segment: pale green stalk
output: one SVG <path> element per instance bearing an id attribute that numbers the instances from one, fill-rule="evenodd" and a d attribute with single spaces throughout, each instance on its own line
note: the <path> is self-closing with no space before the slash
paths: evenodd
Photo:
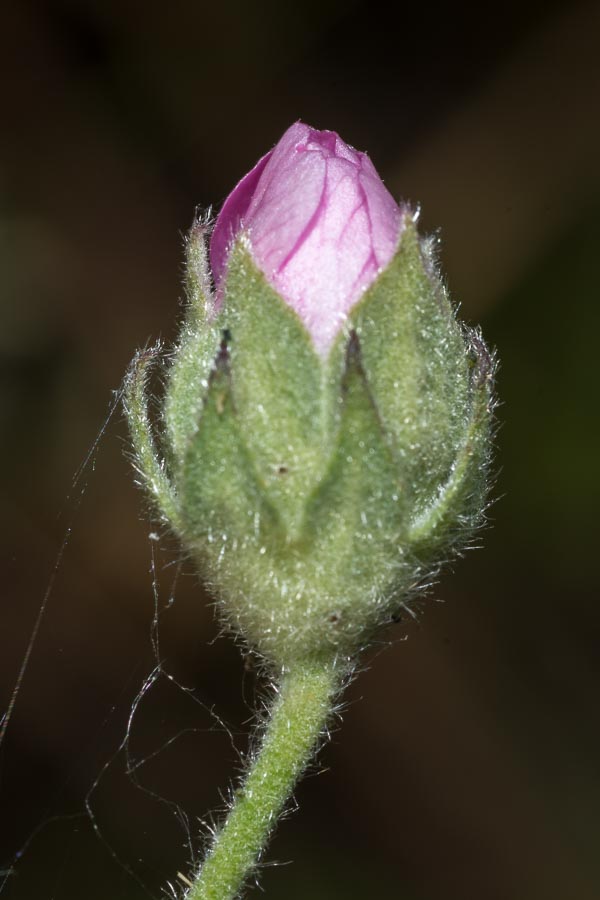
<path id="1" fill-rule="evenodd" d="M 322 662 L 299 663 L 282 677 L 260 749 L 249 769 L 243 785 L 236 791 L 234 804 L 187 895 L 187 900 L 230 900 L 237 897 L 248 876 L 254 869 L 283 808 L 290 797 L 296 783 L 306 767 L 324 730 L 340 685 L 340 672 L 334 665 Z"/>

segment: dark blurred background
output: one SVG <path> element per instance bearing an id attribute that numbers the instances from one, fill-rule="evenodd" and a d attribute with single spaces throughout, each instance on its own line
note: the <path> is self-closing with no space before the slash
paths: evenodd
<path id="1" fill-rule="evenodd" d="M 197 853 L 201 818 L 218 806 L 242 753 L 258 684 L 229 638 L 219 638 L 211 607 L 172 544 L 150 540 L 143 498 L 133 485 L 122 413 L 117 409 L 79 482 L 72 477 L 91 448 L 134 350 L 154 338 L 173 339 L 181 312 L 182 239 L 197 207 L 218 206 L 236 181 L 296 118 L 334 131 L 371 156 L 393 194 L 422 205 L 422 228 L 443 235 L 442 262 L 465 319 L 480 323 L 501 359 L 496 502 L 483 545 L 441 580 L 418 623 L 401 622 L 349 691 L 344 723 L 297 794 L 300 810 L 282 825 L 266 859 L 294 864 L 264 868 L 259 879 L 269 898 L 397 898 L 401 900 L 586 900 L 600 896 L 600 616 L 594 524 L 598 502 L 597 346 L 599 330 L 599 9 L 596 4 L 513 0 L 485 8 L 407 4 L 390 9 L 346 0 L 212 4 L 85 0 L 48 3 L 4 3 L 0 47 L 0 400 L 2 488 L 0 709 L 5 711 L 65 533 L 73 525 L 0 755 L 0 900 L 139 900 L 160 897 L 164 885 L 190 869 L 189 830 Z M 144 695 L 129 731 L 129 760 L 119 749 L 133 701 L 157 662 L 151 641 L 156 583 L 163 672 Z"/>

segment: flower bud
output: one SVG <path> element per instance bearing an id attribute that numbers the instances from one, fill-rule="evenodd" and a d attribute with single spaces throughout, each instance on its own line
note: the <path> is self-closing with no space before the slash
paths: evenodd
<path id="1" fill-rule="evenodd" d="M 419 238 L 414 215 L 394 202 L 366 156 L 348 147 L 333 132 L 318 132 L 297 123 L 236 187 L 225 203 L 212 234 L 210 257 L 216 296 L 212 294 L 202 223 L 194 227 L 188 242 L 189 313 L 169 369 L 163 414 L 165 459 L 159 458 L 151 435 L 144 390 L 148 353 L 139 356 L 128 378 L 127 404 L 139 470 L 164 517 L 182 539 L 220 603 L 225 621 L 271 663 L 282 668 L 302 659 L 355 655 L 447 558 L 461 551 L 483 519 L 489 466 L 493 363 L 479 334 L 460 325 L 438 274 L 430 243 Z"/>
<path id="2" fill-rule="evenodd" d="M 390 260 L 395 252 L 403 222 L 401 211 L 379 177 L 368 157 L 345 144 L 335 132 L 315 130 L 300 122 L 289 128 L 277 144 L 238 184 L 226 200 L 215 224 L 210 251 L 213 274 L 219 291 L 227 268 L 227 257 L 240 230 L 247 234 L 253 259 L 275 290 L 301 318 L 320 353 L 326 353 L 351 308 Z"/>

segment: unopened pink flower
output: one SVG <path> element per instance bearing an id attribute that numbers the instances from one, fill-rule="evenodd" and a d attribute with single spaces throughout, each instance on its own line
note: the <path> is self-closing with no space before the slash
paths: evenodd
<path id="1" fill-rule="evenodd" d="M 367 155 L 351 148 L 334 132 L 316 130 L 302 123 L 296 123 L 288 129 L 274 148 L 261 159 L 228 196 L 217 219 L 211 239 L 210 258 L 218 298 L 227 266 L 227 258 L 233 241 L 242 229 L 247 235 L 255 262 L 274 288 L 302 319 L 319 353 L 326 354 L 349 311 L 390 260 L 397 247 L 402 227 L 402 211 L 384 185 Z"/>

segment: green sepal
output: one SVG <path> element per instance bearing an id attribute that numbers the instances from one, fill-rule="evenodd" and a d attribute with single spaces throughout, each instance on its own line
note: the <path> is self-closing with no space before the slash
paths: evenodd
<path id="1" fill-rule="evenodd" d="M 358 336 L 352 331 L 346 346 L 344 371 L 338 389 L 338 430 L 326 473 L 310 499 L 304 522 L 307 550 L 319 582 L 320 602 L 331 611 L 322 624 L 329 633 L 329 640 L 348 649 L 384 618 L 391 598 L 395 594 L 404 573 L 403 546 L 408 513 L 406 506 L 406 491 L 396 453 L 393 436 L 383 421 L 367 380 Z"/>
<path id="2" fill-rule="evenodd" d="M 160 458 L 156 447 L 148 410 L 147 385 L 150 368 L 160 357 L 162 346 L 158 345 L 138 352 L 132 361 L 125 379 L 123 390 L 125 412 L 128 420 L 133 446 L 135 466 L 164 522 L 168 522 L 175 531 L 181 534 L 182 530 L 178 499 L 166 471 L 164 460 Z"/>
<path id="3" fill-rule="evenodd" d="M 201 327 L 213 317 L 214 305 L 208 256 L 207 239 L 209 228 L 208 222 L 198 216 L 185 240 L 185 287 L 190 325 Z"/>
<path id="4" fill-rule="evenodd" d="M 198 218 L 186 240 L 186 259 L 185 282 L 187 303 L 186 316 L 168 373 L 163 412 L 166 430 L 169 468 L 175 478 L 179 477 L 190 443 L 197 430 L 207 385 L 207 381 L 219 343 L 219 330 L 215 320 L 215 303 L 212 291 L 207 256 L 206 237 L 207 225 Z"/>
<path id="5" fill-rule="evenodd" d="M 262 485 L 285 523 L 290 539 L 297 534 L 308 493 L 320 468 L 323 442 L 322 433 L 322 364 L 308 332 L 298 316 L 271 287 L 255 264 L 243 240 L 238 240 L 229 257 L 219 325 L 230 334 L 232 389 L 239 426 Z"/>
<path id="6" fill-rule="evenodd" d="M 437 494 L 430 504 L 414 518 L 407 536 L 408 545 L 412 553 L 419 559 L 437 558 L 443 561 L 445 548 L 457 547 L 462 549 L 474 531 L 484 523 L 491 459 L 494 397 L 493 388 L 496 365 L 494 357 L 488 350 L 478 331 L 465 329 L 464 333 L 468 356 L 469 378 L 469 404 L 465 417 L 462 439 L 457 449 L 452 469 L 446 481 L 440 484 Z"/>
<path id="7" fill-rule="evenodd" d="M 458 448 L 462 442 L 469 405 L 469 370 L 467 352 L 462 331 L 435 267 L 429 245 L 420 239 L 412 216 L 407 214 L 398 250 L 388 265 L 352 311 L 348 324 L 359 336 L 364 369 L 385 426 L 394 437 L 395 446 L 402 468 L 402 480 L 406 491 L 412 490 L 412 510 L 416 516 L 429 505 L 451 472 Z"/>
<path id="8" fill-rule="evenodd" d="M 233 398 L 229 351 L 225 338 L 219 350 L 209 377 L 198 427 L 186 453 L 178 484 L 185 539 L 189 546 L 200 552 L 213 568 L 218 566 L 226 554 L 244 551 L 250 543 L 253 551 L 259 546 L 265 533 L 273 537 L 278 531 L 278 516 L 269 503 L 245 444 Z"/>

